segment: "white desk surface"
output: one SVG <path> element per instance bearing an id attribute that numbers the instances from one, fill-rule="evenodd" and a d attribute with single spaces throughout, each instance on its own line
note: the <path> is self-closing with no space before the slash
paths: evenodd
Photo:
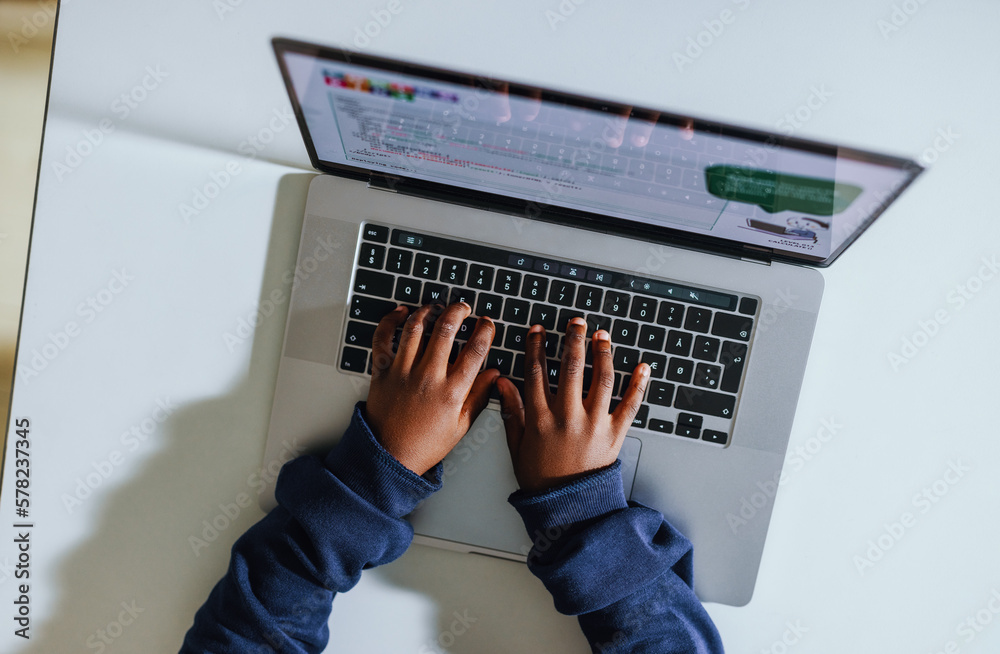
<path id="1" fill-rule="evenodd" d="M 753 601 L 744 608 L 708 605 L 730 652 L 995 652 L 1000 644 L 1000 522 L 1000 449 L 996 425 L 1000 280 L 981 262 L 1000 255 L 996 200 L 1000 5 L 985 1 L 796 3 L 753 0 L 676 3 L 527 2 L 472 3 L 399 0 L 401 9 L 366 47 L 373 51 L 773 129 L 820 89 L 828 96 L 795 133 L 934 161 L 927 173 L 825 274 L 826 293 L 775 509 Z M 293 265 L 309 164 L 294 124 L 282 130 L 252 162 L 238 148 L 288 105 L 268 44 L 272 34 L 348 45 L 387 1 L 249 3 L 236 0 L 137 3 L 66 0 L 61 8 L 12 411 L 31 420 L 31 640 L 17 639 L 9 616 L 0 634 L 3 652 L 98 651 L 101 634 L 115 636 L 107 652 L 172 652 L 225 567 L 232 542 L 262 514 L 253 505 L 195 556 L 190 541 L 252 485 L 261 461 L 286 307 L 263 319 L 246 341 L 229 349 L 225 340 L 281 282 Z M 450 646 L 450 652 L 582 652 L 587 648 L 573 619 L 556 614 L 544 589 L 518 564 L 415 546 L 398 562 L 367 573 L 357 588 L 334 602 L 330 651 L 432 651 L 460 613 L 477 621 Z M 16 596 L 12 433 L 8 441 L 0 525 L 0 594 L 9 611 Z M 178 206 L 231 161 L 242 170 L 202 213 L 185 223 Z M 948 321 L 896 370 L 888 356 L 937 314 Z M 106 119 L 115 128 L 68 173 L 53 167 Z M 680 71 L 674 58 L 726 11 L 727 25 Z M 126 117 L 115 99 L 142 86 L 148 67 L 164 75 Z M 892 548 L 860 571 L 858 560 L 880 538 Z M 46 350 L 53 357 L 35 376 L 25 372 Z M 829 420 L 837 425 L 832 438 L 816 438 Z M 90 494 L 71 508 L 64 501 L 78 492 Z M 960 286 L 978 289 L 959 305 Z"/>

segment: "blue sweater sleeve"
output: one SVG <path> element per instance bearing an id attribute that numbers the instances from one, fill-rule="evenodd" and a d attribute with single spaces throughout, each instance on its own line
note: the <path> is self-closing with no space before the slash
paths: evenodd
<path id="1" fill-rule="evenodd" d="M 364 569 L 387 563 L 401 556 L 412 541 L 413 529 L 403 518 L 422 500 L 441 487 L 441 465 L 420 477 L 406 468 L 380 446 L 362 418 L 363 404 L 359 404 L 341 441 L 324 460 L 305 455 L 283 466 L 275 489 L 278 506 L 245 533 L 233 546 L 229 570 L 197 613 L 180 653 L 242 654 L 251 652 L 318 653 L 325 648 L 329 635 L 327 625 L 334 596 L 355 586 Z"/>
<path id="2" fill-rule="evenodd" d="M 576 616 L 595 653 L 723 653 L 720 635 L 692 588 L 692 544 L 656 511 L 640 504 L 627 502 L 622 488 L 620 461 L 611 466 L 554 489 L 537 493 L 514 492 L 508 499 L 521 516 L 534 545 L 527 558 L 529 567 L 552 594 L 557 611 Z"/>

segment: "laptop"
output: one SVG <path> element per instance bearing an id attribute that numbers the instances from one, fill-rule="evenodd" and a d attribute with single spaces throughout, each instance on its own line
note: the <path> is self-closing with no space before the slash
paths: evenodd
<path id="1" fill-rule="evenodd" d="M 456 337 L 455 355 L 470 332 L 474 316 L 489 315 L 498 327 L 486 365 L 523 385 L 523 342 L 529 325 L 543 323 L 552 384 L 558 379 L 561 336 L 570 317 L 584 316 L 590 333 L 602 327 L 612 334 L 617 399 L 636 363 L 649 362 L 652 372 L 648 390 L 621 452 L 624 488 L 629 499 L 660 510 L 694 545 L 695 591 L 702 600 L 744 606 L 752 596 L 824 286 L 817 268 L 831 264 L 923 170 L 910 160 L 506 81 L 279 38 L 272 43 L 312 165 L 320 172 L 309 188 L 264 460 L 270 471 L 299 451 L 325 451 L 335 443 L 368 390 L 372 335 L 379 318 L 399 304 L 468 302 L 474 314 Z M 410 514 L 418 543 L 524 561 L 532 543 L 506 497 L 517 488 L 495 399 L 444 462 L 444 487 Z M 273 507 L 273 487 L 265 495 L 264 508 Z"/>

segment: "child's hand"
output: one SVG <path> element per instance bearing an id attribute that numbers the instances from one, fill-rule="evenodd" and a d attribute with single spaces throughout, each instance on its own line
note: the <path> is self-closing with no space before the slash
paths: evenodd
<path id="1" fill-rule="evenodd" d="M 587 397 L 582 400 L 586 325 L 582 318 L 575 318 L 568 324 L 557 392 L 553 396 L 549 387 L 544 348 L 545 336 L 543 327 L 536 325 L 530 329 L 526 342 L 525 383 L 526 407 L 513 383 L 504 377 L 498 380 L 504 422 L 515 474 L 522 491 L 536 491 L 551 488 L 611 464 L 616 460 L 628 429 L 641 404 L 649 376 L 648 364 L 637 365 L 621 402 L 612 415 L 608 412 L 614 381 L 614 375 L 609 334 L 602 330 L 593 335 L 593 378 Z"/>
<path id="2" fill-rule="evenodd" d="M 430 320 L 442 307 L 429 305 L 419 308 L 404 322 L 408 309 L 400 306 L 381 320 L 373 336 L 373 371 L 365 414 L 373 433 L 385 449 L 410 470 L 422 475 L 443 459 L 458 442 L 488 403 L 490 389 L 500 372 L 494 369 L 478 373 L 488 353 L 494 333 L 493 323 L 487 318 L 480 318 L 473 333 L 452 365 L 448 361 L 455 335 L 463 321 L 472 312 L 468 304 L 456 303 L 444 309 L 428 335 Z M 403 327 L 397 353 L 392 352 L 393 335 L 401 323 Z"/>

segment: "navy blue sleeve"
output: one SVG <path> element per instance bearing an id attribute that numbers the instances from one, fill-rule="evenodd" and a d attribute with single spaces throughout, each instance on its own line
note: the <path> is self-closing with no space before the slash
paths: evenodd
<path id="1" fill-rule="evenodd" d="M 611 466 L 554 489 L 537 493 L 514 492 L 508 499 L 521 516 L 534 545 L 527 558 L 530 571 L 540 579 L 553 596 L 557 611 L 576 616 L 595 653 L 722 653 L 723 649 L 719 633 L 693 590 L 692 544 L 654 509 L 626 501 L 622 485 L 619 461 Z"/>
<path id="2" fill-rule="evenodd" d="M 321 653 L 329 638 L 328 621 L 334 596 L 355 586 L 363 570 L 389 562 L 401 556 L 412 542 L 413 528 L 402 517 L 442 485 L 440 465 L 421 477 L 410 471 L 381 447 L 362 418 L 363 402 L 355 408 L 351 423 L 340 442 L 324 460 L 305 455 L 284 465 L 275 487 L 278 506 L 251 528 L 233 545 L 229 570 L 197 613 L 181 649 L 182 654 L 211 652 L 215 654 L 280 652 L 285 653 Z"/>

